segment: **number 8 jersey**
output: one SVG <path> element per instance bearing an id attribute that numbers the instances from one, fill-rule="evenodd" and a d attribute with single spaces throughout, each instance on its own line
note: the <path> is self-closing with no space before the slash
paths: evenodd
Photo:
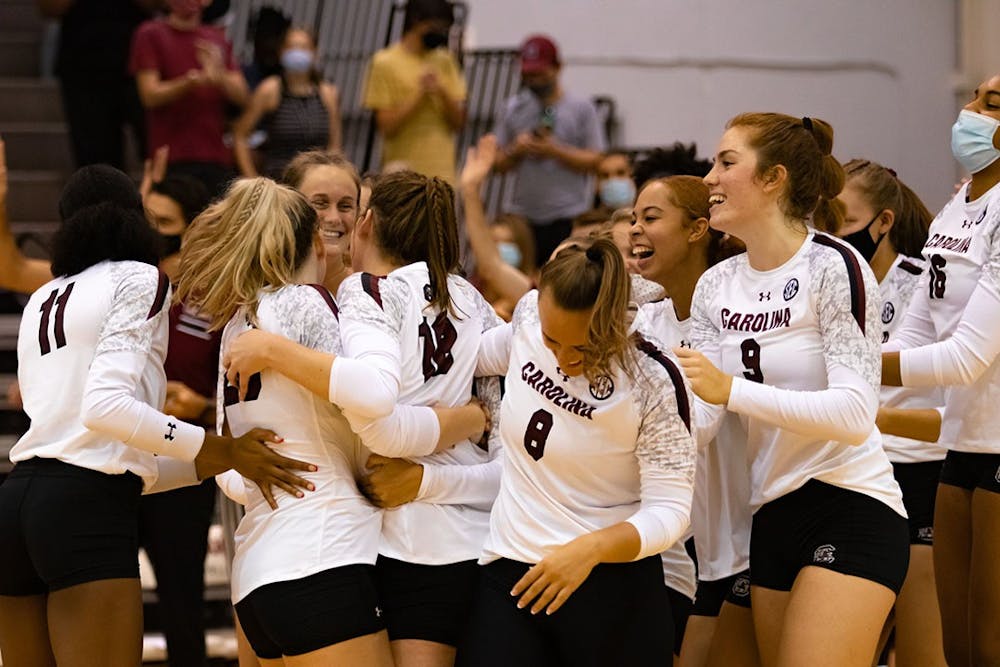
<path id="1" fill-rule="evenodd" d="M 734 376 L 728 409 L 741 415 L 747 434 L 747 454 L 751 462 L 752 510 L 799 488 L 812 478 L 877 498 L 905 517 L 900 492 L 874 423 L 880 380 L 881 306 L 877 284 L 869 267 L 848 244 L 825 234 L 810 231 L 800 249 L 784 264 L 767 272 L 753 269 L 745 253 L 721 262 L 704 273 L 697 285 L 692 305 L 693 345 L 726 373 Z M 858 401 L 835 406 L 819 393 L 835 384 Z M 863 441 L 846 442 L 867 428 Z M 863 404 L 864 410 L 846 411 Z"/>

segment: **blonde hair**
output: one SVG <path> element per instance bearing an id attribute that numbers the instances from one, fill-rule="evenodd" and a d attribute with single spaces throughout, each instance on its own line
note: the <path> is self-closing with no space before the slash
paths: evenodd
<path id="1" fill-rule="evenodd" d="M 242 307 L 246 309 L 249 319 L 255 324 L 260 291 L 279 288 L 293 282 L 295 274 L 308 257 L 317 226 L 317 215 L 301 193 L 265 178 L 238 179 L 229 188 L 224 198 L 210 205 L 192 224 L 186 233 L 180 257 L 180 277 L 174 298 L 211 317 L 211 330 L 222 328 Z"/>
<path id="2" fill-rule="evenodd" d="M 548 290 L 557 305 L 566 310 L 575 311 L 592 310 L 584 353 L 584 376 L 593 383 L 602 375 L 610 375 L 617 363 L 630 377 L 634 376 L 634 344 L 629 332 L 628 309 L 631 285 L 624 261 L 618 248 L 611 240 L 599 236 L 591 239 L 584 239 L 559 251 L 557 256 L 543 266 L 539 280 L 539 293 Z"/>

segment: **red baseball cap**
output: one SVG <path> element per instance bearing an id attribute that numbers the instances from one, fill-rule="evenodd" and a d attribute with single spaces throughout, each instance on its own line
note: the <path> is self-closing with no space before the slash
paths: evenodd
<path id="1" fill-rule="evenodd" d="M 530 73 L 537 72 L 552 66 L 559 66 L 559 59 L 558 50 L 554 42 L 548 37 L 544 35 L 532 35 L 526 39 L 521 48 L 521 73 Z"/>

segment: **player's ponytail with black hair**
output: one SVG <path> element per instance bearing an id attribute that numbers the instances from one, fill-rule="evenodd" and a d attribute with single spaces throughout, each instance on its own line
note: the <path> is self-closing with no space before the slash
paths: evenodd
<path id="1" fill-rule="evenodd" d="M 601 237 L 565 248 L 543 267 L 539 280 L 540 293 L 548 290 L 556 304 L 565 310 L 576 311 L 592 310 L 587 336 L 587 344 L 584 354 L 584 374 L 591 382 L 603 375 L 611 375 L 616 364 L 631 374 L 634 367 L 634 354 L 629 332 L 629 317 L 630 281 L 623 258 L 613 241 Z"/>
<path id="2" fill-rule="evenodd" d="M 60 226 L 52 240 L 52 273 L 56 276 L 74 275 L 103 261 L 136 261 L 156 266 L 160 253 L 160 239 L 146 219 L 142 201 L 136 186 L 125 173 L 106 165 L 90 165 L 80 169 L 72 175 L 64 188 L 59 201 Z"/>
<path id="3" fill-rule="evenodd" d="M 443 312 L 450 310 L 452 305 L 448 289 L 448 276 L 459 269 L 459 249 L 457 224 L 454 206 L 454 191 L 446 181 L 436 177 L 428 177 L 408 170 L 379 177 L 373 189 L 369 204 L 375 215 L 374 226 L 375 241 L 384 254 L 395 261 L 405 264 L 422 261 L 427 263 L 430 278 L 431 302 Z"/>

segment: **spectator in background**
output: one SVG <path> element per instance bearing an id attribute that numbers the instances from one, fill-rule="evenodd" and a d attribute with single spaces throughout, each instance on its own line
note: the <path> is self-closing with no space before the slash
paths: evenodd
<path id="1" fill-rule="evenodd" d="M 363 101 L 364 107 L 374 112 L 376 125 L 383 138 L 382 165 L 401 162 L 409 169 L 428 176 L 436 176 L 455 183 L 455 133 L 465 122 L 466 86 L 454 57 L 447 49 L 449 31 L 454 21 L 453 6 L 445 0 L 411 0 L 407 3 L 402 38 L 398 42 L 376 53 L 369 66 Z"/>
<path id="2" fill-rule="evenodd" d="M 555 248 L 570 232 L 573 218 L 584 212 L 592 201 L 593 183 L 591 174 L 599 163 L 605 143 L 596 111 L 590 101 L 565 92 L 559 83 L 560 59 L 556 45 L 546 36 L 536 35 L 527 39 L 521 50 L 521 70 L 524 89 L 506 101 L 497 121 L 495 131 L 500 147 L 494 167 L 499 171 L 516 170 L 517 175 L 511 211 L 525 216 L 532 225 L 537 247 L 536 262 L 544 262 Z"/>
<path id="3" fill-rule="evenodd" d="M 252 62 L 244 64 L 243 73 L 250 89 L 255 90 L 260 83 L 268 77 L 281 74 L 280 54 L 286 33 L 291 26 L 290 19 L 279 10 L 268 6 L 260 8 L 251 20 L 251 31 L 253 35 L 253 57 Z"/>
<path id="4" fill-rule="evenodd" d="M 37 4 L 44 17 L 61 20 L 56 69 L 76 167 L 99 163 L 107 163 L 119 169 L 125 169 L 123 130 L 126 126 L 130 127 L 139 146 L 145 137 L 142 108 L 136 92 L 135 81 L 129 73 L 127 64 L 132 33 L 161 5 L 160 0 L 37 0 Z"/>
<path id="5" fill-rule="evenodd" d="M 687 145 L 676 141 L 670 148 L 655 148 L 634 164 L 632 176 L 636 185 L 640 188 L 649 181 L 656 178 L 663 178 L 676 175 L 691 175 L 703 177 L 711 170 L 712 164 L 709 160 L 698 158 L 696 144 Z"/>
<path id="6" fill-rule="evenodd" d="M 246 109 L 234 126 L 234 151 L 238 169 L 244 177 L 259 176 L 248 142 L 250 135 L 260 122 L 267 135 L 266 141 L 260 148 L 263 158 L 263 174 L 273 179 L 279 179 L 288 163 L 297 153 L 310 149 L 338 150 L 341 142 L 341 123 L 338 91 L 334 85 L 321 79 L 317 66 L 316 42 L 313 36 L 306 28 L 290 28 L 285 34 L 280 55 L 281 74 L 268 77 L 255 90 Z"/>
<path id="7" fill-rule="evenodd" d="M 147 112 L 147 151 L 151 155 L 162 146 L 169 146 L 169 173 L 185 173 L 201 180 L 213 196 L 220 193 L 233 174 L 231 150 L 223 144 L 228 103 L 242 107 L 249 98 L 246 83 L 233 58 L 230 44 L 219 29 L 202 25 L 202 13 L 209 0 L 168 0 L 169 13 L 165 19 L 149 21 L 141 25 L 134 35 L 130 59 L 130 70 L 135 75 L 140 99 Z"/>
<path id="8" fill-rule="evenodd" d="M 596 170 L 596 180 L 595 207 L 602 206 L 612 210 L 633 206 L 636 194 L 636 187 L 633 179 L 631 159 L 628 154 L 620 150 L 610 150 L 601 158 Z"/>

